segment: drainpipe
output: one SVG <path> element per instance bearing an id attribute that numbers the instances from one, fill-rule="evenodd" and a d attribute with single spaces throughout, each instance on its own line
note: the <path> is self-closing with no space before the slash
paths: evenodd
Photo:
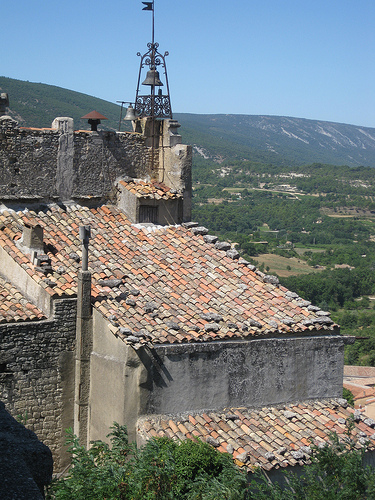
<path id="1" fill-rule="evenodd" d="M 82 242 L 82 268 L 78 274 L 77 305 L 76 339 L 75 358 L 75 393 L 74 416 L 74 432 L 79 439 L 80 444 L 87 448 L 89 443 L 89 406 L 90 384 L 90 359 L 92 348 L 92 319 L 91 296 L 91 273 L 88 269 L 88 247 L 90 236 L 90 226 L 81 226 L 79 229 L 79 236 Z"/>

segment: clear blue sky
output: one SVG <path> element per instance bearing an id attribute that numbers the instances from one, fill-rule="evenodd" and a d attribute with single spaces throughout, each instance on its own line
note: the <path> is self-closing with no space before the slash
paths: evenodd
<path id="1" fill-rule="evenodd" d="M 325 120 L 375 127 L 375 0 L 155 0 L 155 40 L 159 42 L 161 52 L 168 51 L 167 64 L 173 112 L 280 115 Z M 51 84 L 78 91 L 114 102 L 118 100 L 134 100 L 139 66 L 138 51 L 144 53 L 151 38 L 151 12 L 142 11 L 142 0 L 65 0 L 60 2 L 43 0 L 15 0 L 1 3 L 1 76 Z"/>

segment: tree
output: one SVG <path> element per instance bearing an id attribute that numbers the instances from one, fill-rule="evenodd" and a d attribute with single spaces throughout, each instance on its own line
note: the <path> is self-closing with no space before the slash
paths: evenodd
<path id="1" fill-rule="evenodd" d="M 140 450 L 133 444 L 129 444 L 125 427 L 114 424 L 110 435 L 112 447 L 101 441 L 94 442 L 89 450 L 81 447 L 71 431 L 68 438 L 72 455 L 72 466 L 66 477 L 56 480 L 48 490 L 47 500 L 220 500 L 358 500 L 375 498 L 375 471 L 362 465 L 364 447 L 360 452 L 350 436 L 355 423 L 349 421 L 345 438 L 340 440 L 336 434 L 331 434 L 331 442 L 321 447 L 312 446 L 311 464 L 304 467 L 301 475 L 291 472 L 285 474 L 285 486 L 270 482 L 259 469 L 251 483 L 247 485 L 246 474 L 235 466 L 230 455 L 219 452 L 207 443 L 192 440 L 176 441 L 165 438 L 153 438 Z"/>
<path id="2" fill-rule="evenodd" d="M 128 443 L 126 428 L 115 423 L 110 435 L 112 447 L 101 441 L 94 441 L 89 451 L 80 445 L 70 429 L 68 436 L 69 450 L 72 455 L 72 467 L 67 476 L 54 482 L 49 489 L 47 498 L 59 500 L 96 500 L 100 499 L 113 500 L 166 500 L 170 499 L 221 500 L 240 500 L 246 498 L 247 483 L 246 474 L 235 466 L 230 455 L 219 452 L 207 443 L 189 440 L 178 442 L 165 438 L 156 438 L 149 440 L 143 448 L 137 449 L 135 445 Z"/>

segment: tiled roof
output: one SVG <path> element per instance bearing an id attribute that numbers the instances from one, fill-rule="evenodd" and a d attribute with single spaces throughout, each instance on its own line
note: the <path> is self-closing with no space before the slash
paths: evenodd
<path id="1" fill-rule="evenodd" d="M 181 198 L 182 195 L 164 184 L 160 182 L 146 182 L 142 180 L 138 179 L 130 179 L 126 181 L 122 180 L 118 183 L 133 194 L 140 198 L 164 199 L 165 200 L 172 199 Z"/>
<path id="2" fill-rule="evenodd" d="M 346 381 L 349 383 L 358 385 L 362 386 L 366 386 L 373 387 L 375 384 L 375 377 L 370 377 L 350 378 L 352 377 L 348 378 L 344 377 L 344 381 Z"/>
<path id="3" fill-rule="evenodd" d="M 344 377 L 366 377 L 364 378 L 371 377 L 375 377 L 375 367 L 366 366 L 362 366 L 344 365 Z"/>
<path id="4" fill-rule="evenodd" d="M 92 237 L 89 246 L 89 268 L 92 273 L 92 299 L 95 308 L 112 322 L 112 331 L 125 341 L 137 345 L 147 342 L 158 343 L 172 343 L 247 339 L 267 335 L 298 334 L 316 332 L 330 334 L 338 332 L 337 326 L 328 318 L 327 314 L 278 284 L 274 277 L 264 275 L 239 256 L 230 246 L 206 234 L 207 230 L 189 223 L 185 226 L 152 226 L 132 225 L 120 210 L 110 205 L 91 209 L 75 205 L 65 208 L 51 205 L 39 211 L 15 212 L 7 209 L 0 214 L 0 244 L 23 269 L 53 297 L 75 296 L 77 275 L 80 268 L 81 242 L 78 237 L 79 225 L 90 225 Z M 44 229 L 45 251 L 50 258 L 53 272 L 46 275 L 32 264 L 29 258 L 18 248 L 24 223 L 31 225 L 40 224 Z"/>
<path id="5" fill-rule="evenodd" d="M 33 304 L 21 294 L 21 292 L 0 276 L 0 323 L 9 322 L 19 322 L 46 319 L 45 315 Z"/>
<path id="6" fill-rule="evenodd" d="M 220 412 L 193 413 L 180 416 L 156 415 L 141 417 L 137 424 L 137 432 L 143 440 L 159 436 L 164 436 L 174 439 L 198 438 L 211 444 L 220 451 L 232 454 L 238 466 L 245 466 L 251 470 L 258 465 L 267 470 L 288 466 L 303 465 L 310 462 L 311 444 L 319 446 L 329 441 L 330 433 L 335 432 L 341 439 L 347 439 L 347 420 L 354 417 L 354 429 L 351 435 L 358 449 L 367 445 L 368 450 L 375 450 L 375 421 L 368 418 L 360 412 L 348 407 L 345 400 L 332 400 L 313 401 L 258 409 L 235 408 L 227 409 Z"/>
<path id="7" fill-rule="evenodd" d="M 357 383 L 349 382 L 345 382 L 344 380 L 344 387 L 352 392 L 353 396 L 354 396 L 354 400 L 356 400 L 375 396 L 375 390 L 373 387 L 369 387 L 365 385 L 361 385 Z"/>

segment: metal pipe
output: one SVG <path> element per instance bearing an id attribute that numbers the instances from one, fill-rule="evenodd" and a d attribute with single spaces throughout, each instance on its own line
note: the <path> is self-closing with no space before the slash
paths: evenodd
<path id="1" fill-rule="evenodd" d="M 80 226 L 79 229 L 79 236 L 82 242 L 82 271 L 87 271 L 88 269 L 88 250 L 89 240 L 91 236 L 91 227 L 89 226 Z"/>

